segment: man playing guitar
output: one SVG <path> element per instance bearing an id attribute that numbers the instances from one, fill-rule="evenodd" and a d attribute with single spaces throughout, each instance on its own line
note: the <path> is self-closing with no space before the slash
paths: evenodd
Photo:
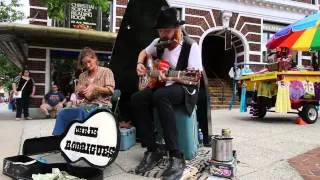
<path id="1" fill-rule="evenodd" d="M 198 87 L 190 83 L 186 83 L 178 78 L 169 76 L 165 73 L 159 73 L 159 79 L 166 82 L 164 87 L 150 88 L 146 88 L 139 91 L 132 95 L 133 113 L 133 117 L 137 127 L 137 131 L 141 138 L 142 144 L 148 147 L 141 162 L 135 169 L 136 174 L 143 173 L 154 168 L 162 157 L 154 138 L 153 115 L 153 108 L 157 109 L 158 114 L 163 131 L 166 146 L 169 151 L 170 159 L 169 165 L 162 175 L 164 179 L 179 179 L 182 175 L 185 164 L 183 154 L 179 151 L 177 141 L 177 130 L 174 111 L 172 106 L 183 105 L 190 116 L 197 101 Z M 184 22 L 177 19 L 177 12 L 175 8 L 164 7 L 162 8 L 155 27 L 158 31 L 159 35 L 151 44 L 139 53 L 136 70 L 139 77 L 147 73 L 145 62 L 148 57 L 155 57 L 166 60 L 169 64 L 169 68 L 178 71 L 183 71 L 187 69 L 202 71 L 202 61 L 200 49 L 196 42 L 187 37 L 183 37 L 182 26 Z"/>

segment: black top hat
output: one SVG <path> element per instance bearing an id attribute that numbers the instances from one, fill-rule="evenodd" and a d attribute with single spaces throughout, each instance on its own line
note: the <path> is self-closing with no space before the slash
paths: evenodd
<path id="1" fill-rule="evenodd" d="M 177 19 L 177 10 L 175 8 L 169 7 L 162 7 L 161 10 L 160 15 L 159 15 L 156 23 L 155 28 L 159 29 L 160 28 L 174 28 L 184 24 L 186 22 Z"/>

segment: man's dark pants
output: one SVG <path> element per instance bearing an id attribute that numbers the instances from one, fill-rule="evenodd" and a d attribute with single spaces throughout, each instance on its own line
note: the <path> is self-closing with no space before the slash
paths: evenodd
<path id="1" fill-rule="evenodd" d="M 173 85 L 157 89 L 146 89 L 135 93 L 132 97 L 133 115 L 137 128 L 137 132 L 141 138 L 142 144 L 146 145 L 149 151 L 154 151 L 157 147 L 155 141 L 154 132 L 153 107 L 157 108 L 158 114 L 163 131 L 164 139 L 168 150 L 173 151 L 178 151 L 177 135 L 177 129 L 176 125 L 175 114 L 173 106 L 178 105 L 184 104 L 185 98 L 184 90 L 181 85 L 177 84 L 173 84 Z"/>

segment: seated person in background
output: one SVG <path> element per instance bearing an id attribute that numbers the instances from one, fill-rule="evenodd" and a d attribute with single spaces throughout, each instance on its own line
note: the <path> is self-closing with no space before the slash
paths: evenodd
<path id="1" fill-rule="evenodd" d="M 98 62 L 96 54 L 91 48 L 86 47 L 79 53 L 79 63 L 85 70 L 79 77 L 79 81 L 75 89 L 75 92 L 80 99 L 78 107 L 74 108 L 66 108 L 61 110 L 58 114 L 53 131 L 53 135 L 61 135 L 70 124 L 75 120 L 82 121 L 98 108 L 110 109 L 112 105 L 111 102 L 111 98 L 114 91 L 115 84 L 114 77 L 112 71 L 108 68 L 98 66 Z"/>
<path id="2" fill-rule="evenodd" d="M 40 107 L 41 112 L 46 115 L 46 118 L 50 118 L 50 113 L 48 112 L 54 110 L 57 114 L 63 107 L 63 105 L 66 101 L 66 99 L 62 93 L 58 91 L 58 86 L 54 84 L 51 88 L 51 91 L 46 94 L 42 100 L 42 103 Z"/>
<path id="3" fill-rule="evenodd" d="M 74 90 L 76 87 L 79 80 L 78 79 L 80 74 L 78 74 L 77 77 L 78 78 L 73 80 L 74 87 L 72 91 L 74 92 L 72 93 L 71 94 L 69 100 L 66 105 L 66 107 L 70 108 L 71 107 L 75 107 L 80 104 L 81 101 L 80 100 L 78 96 L 74 91 Z"/>
<path id="4" fill-rule="evenodd" d="M 66 106 L 69 107 L 75 107 L 79 104 L 80 104 L 81 101 L 79 100 L 77 94 L 76 93 L 72 93 L 70 97 L 70 100 L 68 101 Z"/>

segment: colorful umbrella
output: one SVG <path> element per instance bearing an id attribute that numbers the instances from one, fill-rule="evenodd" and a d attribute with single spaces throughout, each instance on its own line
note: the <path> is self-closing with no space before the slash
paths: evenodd
<path id="1" fill-rule="evenodd" d="M 312 15 L 311 15 L 292 24 L 285 27 L 276 33 L 267 43 L 267 48 L 272 49 L 276 48 L 277 47 L 284 47 L 302 51 L 316 50 L 320 50 L 320 12 L 317 13 Z"/>

